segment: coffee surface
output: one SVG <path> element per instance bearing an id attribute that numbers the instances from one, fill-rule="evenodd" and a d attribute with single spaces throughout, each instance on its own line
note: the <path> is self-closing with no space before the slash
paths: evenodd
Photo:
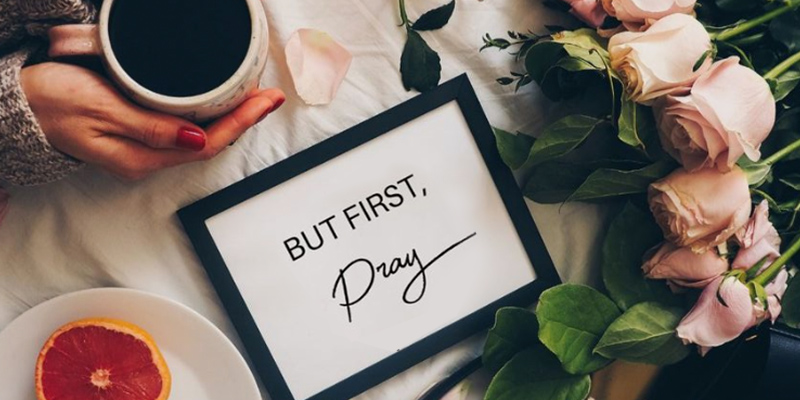
<path id="1" fill-rule="evenodd" d="M 186 97 L 205 93 L 219 86 L 232 76 L 241 65 L 249 48 L 251 25 L 249 10 L 245 0 L 117 0 L 112 8 L 109 23 L 109 31 L 112 50 L 122 67 L 137 83 L 154 92 L 169 96 Z"/>

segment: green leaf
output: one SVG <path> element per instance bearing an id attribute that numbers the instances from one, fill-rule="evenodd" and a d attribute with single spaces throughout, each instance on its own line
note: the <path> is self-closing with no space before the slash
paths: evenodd
<path id="1" fill-rule="evenodd" d="M 515 92 L 517 92 L 523 87 L 531 83 L 533 81 L 532 80 L 529 75 L 525 75 L 518 79 L 516 86 L 515 87 Z"/>
<path id="2" fill-rule="evenodd" d="M 587 50 L 595 50 L 600 56 L 609 56 L 606 47 L 608 41 L 599 36 L 595 29 L 583 28 L 572 30 L 562 30 L 556 33 L 552 34 L 552 40 L 557 43 L 568 44 Z"/>
<path id="3" fill-rule="evenodd" d="M 800 280 L 796 276 L 789 281 L 787 290 L 781 300 L 782 310 L 781 316 L 784 322 L 791 327 L 798 329 L 800 329 Z"/>
<path id="4" fill-rule="evenodd" d="M 541 91 L 546 97 L 552 101 L 560 101 L 573 98 L 583 93 L 586 93 L 593 85 L 593 81 L 603 81 L 602 75 L 594 71 L 571 71 L 564 68 L 564 66 L 577 67 L 583 64 L 571 61 L 572 59 L 566 58 L 559 61 L 550 69 L 546 73 L 543 79 L 539 84 Z"/>
<path id="5" fill-rule="evenodd" d="M 420 17 L 411 27 L 413 29 L 419 31 L 426 31 L 439 29 L 445 26 L 449 21 L 452 16 L 455 9 L 455 0 L 452 1 L 442 6 L 427 12 Z"/>
<path id="6" fill-rule="evenodd" d="M 506 86 L 512 84 L 514 81 L 514 79 L 510 77 L 500 77 L 502 78 L 497 78 L 496 81 L 499 84 L 503 86 Z"/>
<path id="7" fill-rule="evenodd" d="M 653 158 L 659 138 L 655 120 L 651 108 L 640 105 L 629 99 L 623 97 L 621 110 L 618 122 L 619 136 L 620 140 L 630 146 L 638 149 Z"/>
<path id="8" fill-rule="evenodd" d="M 714 50 L 708 50 L 702 54 L 698 59 L 693 66 L 692 70 L 693 72 L 697 72 L 703 65 L 706 61 L 707 59 L 711 58 L 713 59 L 714 55 L 713 57 Z"/>
<path id="9" fill-rule="evenodd" d="M 554 204 L 561 203 L 567 200 L 574 192 L 586 179 L 592 170 L 582 166 L 567 163 L 555 162 L 549 162 L 537 166 L 532 169 L 523 190 L 525 196 L 538 203 L 543 204 Z"/>
<path id="10" fill-rule="evenodd" d="M 536 312 L 539 323 L 539 340 L 557 356 L 565 370 L 572 374 L 590 373 L 605 367 L 611 360 L 593 353 L 594 348 L 610 324 L 620 316 L 620 311 L 610 299 L 596 290 L 586 286 L 567 284 L 563 284 L 542 292 Z"/>
<path id="11" fill-rule="evenodd" d="M 726 11 L 732 11 L 734 12 L 739 11 L 743 11 L 754 8 L 760 4 L 758 1 L 748 0 L 714 0 L 717 6 Z"/>
<path id="12" fill-rule="evenodd" d="M 593 79 L 602 79 L 605 66 L 608 62 L 608 52 L 596 41 L 596 35 L 589 30 L 582 29 L 574 32 L 566 31 L 552 35 L 553 40 L 536 43 L 528 49 L 525 58 L 525 66 L 531 80 L 536 81 L 544 94 L 550 99 L 556 101 L 572 97 L 584 91 Z"/>
<path id="13" fill-rule="evenodd" d="M 609 55 L 605 47 L 599 42 L 603 41 L 594 29 L 583 28 L 572 31 L 567 30 L 551 35 L 554 42 L 562 44 L 564 49 L 571 58 L 583 61 L 593 69 L 598 71 L 602 71 L 606 70 L 606 65 L 610 64 Z"/>
<path id="14" fill-rule="evenodd" d="M 534 138 L 530 136 L 521 133 L 513 134 L 498 128 L 493 128 L 499 153 L 504 162 L 512 169 L 519 169 L 526 161 L 531 148 L 534 142 Z"/>
<path id="15" fill-rule="evenodd" d="M 626 195 L 645 193 L 651 183 L 666 176 L 676 168 L 672 160 L 663 160 L 643 168 L 629 171 L 613 169 L 600 169 L 592 173 L 567 201 L 593 201 Z"/>
<path id="16" fill-rule="evenodd" d="M 499 371 L 492 381 L 486 393 L 485 400 L 585 400 L 589 395 L 591 387 L 591 378 L 587 375 L 574 376 L 563 371 L 556 358 L 543 347 L 533 347 L 518 354 Z"/>
<path id="17" fill-rule="evenodd" d="M 774 80 L 769 80 L 770 85 L 776 102 L 779 102 L 785 99 L 800 83 L 800 71 L 790 69 L 782 74 Z"/>
<path id="18" fill-rule="evenodd" d="M 642 168 L 648 166 L 650 162 L 621 158 L 611 158 L 616 156 L 609 154 L 610 158 L 591 159 L 579 164 L 592 169 L 592 171 L 605 168 L 612 169 L 630 170 Z"/>
<path id="19" fill-rule="evenodd" d="M 774 129 L 776 131 L 789 131 L 796 130 L 800 129 L 800 108 L 793 108 L 783 113 L 777 118 Z"/>
<path id="20" fill-rule="evenodd" d="M 542 163 L 562 156 L 570 152 L 576 148 L 582 143 L 595 131 L 600 127 L 603 121 L 592 117 L 580 115 L 570 115 L 548 126 L 538 138 L 531 149 L 528 159 L 528 165 L 537 165 Z"/>
<path id="21" fill-rule="evenodd" d="M 798 140 L 800 140 L 800 108 L 792 108 L 782 113 L 781 113 L 777 120 L 772 132 L 762 146 L 762 153 L 765 157 L 771 155 Z M 800 159 L 800 149 L 785 157 L 782 161 L 788 161 Z"/>
<path id="22" fill-rule="evenodd" d="M 594 65 L 587 61 L 583 59 L 579 58 L 568 57 L 564 57 L 559 60 L 554 66 L 553 68 L 559 68 L 569 72 L 597 71 Z"/>
<path id="23" fill-rule="evenodd" d="M 538 322 L 535 314 L 525 308 L 511 307 L 504 307 L 497 311 L 494 326 L 489 330 L 482 358 L 484 367 L 494 373 L 500 369 L 517 354 L 523 350 L 536 345 L 541 346 L 538 340 Z"/>
<path id="24" fill-rule="evenodd" d="M 437 53 L 431 49 L 422 37 L 415 30 L 407 29 L 408 38 L 401 57 L 401 65 L 400 69 L 404 86 L 406 90 L 416 89 L 421 92 L 425 92 L 434 88 L 438 85 L 441 75 L 441 68 L 440 59 Z"/>
<path id="25" fill-rule="evenodd" d="M 663 304 L 674 305 L 680 304 L 680 298 L 672 294 L 663 281 L 646 279 L 641 269 L 645 253 L 663 240 L 663 234 L 653 218 L 652 214 L 641 210 L 629 202 L 611 224 L 603 242 L 601 270 L 604 284 L 610 296 L 622 310 L 626 310 L 641 302 L 655 301 Z"/>
<path id="26" fill-rule="evenodd" d="M 549 41 L 545 42 L 540 42 L 531 47 L 527 54 L 525 64 L 526 70 L 533 80 L 540 84 L 544 78 L 547 71 L 561 59 L 566 54 L 561 44 Z"/>
<path id="27" fill-rule="evenodd" d="M 743 170 L 747 177 L 748 183 L 751 187 L 756 188 L 760 187 L 763 184 L 772 180 L 772 166 L 749 160 L 746 156 L 742 156 L 737 163 L 739 167 Z"/>
<path id="28" fill-rule="evenodd" d="M 783 14 L 772 20 L 769 25 L 769 32 L 773 39 L 785 45 L 790 53 L 794 53 L 800 50 L 800 12 L 796 10 L 795 11 Z"/>
<path id="29" fill-rule="evenodd" d="M 681 340 L 676 335 L 675 330 L 685 313 L 681 308 L 667 307 L 655 302 L 647 302 L 638 304 L 629 309 L 620 317 L 611 324 L 601 339 L 594 351 L 599 354 L 612 359 L 620 359 L 631 362 L 658 365 L 667 365 L 677 363 L 689 355 L 689 347 L 682 344 Z"/>

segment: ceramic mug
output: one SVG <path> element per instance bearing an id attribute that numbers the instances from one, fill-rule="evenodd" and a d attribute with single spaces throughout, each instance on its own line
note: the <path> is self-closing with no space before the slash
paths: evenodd
<path id="1" fill-rule="evenodd" d="M 149 90 L 132 79 L 120 64 L 112 49 L 109 32 L 109 20 L 112 8 L 116 0 L 104 0 L 100 13 L 98 23 L 94 25 L 62 25 L 51 28 L 49 32 L 50 41 L 49 56 L 55 58 L 59 57 L 92 55 L 100 57 L 108 73 L 121 91 L 134 101 L 149 108 L 199 122 L 210 120 L 225 114 L 232 110 L 243 102 L 250 91 L 258 87 L 267 60 L 269 36 L 266 15 L 261 0 L 246 0 L 251 20 L 251 36 L 248 50 L 242 63 L 233 75 L 221 85 L 205 93 L 186 97 L 169 96 Z"/>

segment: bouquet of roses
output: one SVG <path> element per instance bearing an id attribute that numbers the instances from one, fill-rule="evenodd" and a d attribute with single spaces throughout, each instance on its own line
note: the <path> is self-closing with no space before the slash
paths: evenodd
<path id="1" fill-rule="evenodd" d="M 571 113 L 545 128 L 538 138 L 496 130 L 498 147 L 506 163 L 523 177 L 526 197 L 541 203 L 620 201 L 621 209 L 604 239 L 601 264 L 605 292 L 578 285 L 563 284 L 544 292 L 534 313 L 518 308 L 501 309 L 485 346 L 484 364 L 496 373 L 486 399 L 535 398 L 586 399 L 591 386 L 590 374 L 616 360 L 662 365 L 679 362 L 695 349 L 702 354 L 737 338 L 761 323 L 781 323 L 800 328 L 800 279 L 791 279 L 793 259 L 800 250 L 800 116 L 798 83 L 800 79 L 800 0 L 564 0 L 545 3 L 572 13 L 588 26 L 573 30 L 549 25 L 550 34 L 508 32 L 508 38 L 484 37 L 485 47 L 511 51 L 525 69 L 497 80 L 502 86 L 515 84 L 518 90 L 534 82 L 549 99 L 563 102 Z"/>

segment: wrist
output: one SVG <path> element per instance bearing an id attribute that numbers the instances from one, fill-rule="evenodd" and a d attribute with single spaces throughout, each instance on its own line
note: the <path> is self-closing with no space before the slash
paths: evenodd
<path id="1" fill-rule="evenodd" d="M 79 167 L 81 163 L 55 149 L 47 140 L 29 103 L 28 94 L 34 95 L 30 87 L 29 73 L 22 68 L 32 49 L 27 48 L 0 58 L 0 148 L 5 156 L 0 160 L 0 178 L 14 184 L 23 185 L 41 184 L 60 179 Z M 23 87 L 23 75 L 27 81 L 28 93 Z"/>

